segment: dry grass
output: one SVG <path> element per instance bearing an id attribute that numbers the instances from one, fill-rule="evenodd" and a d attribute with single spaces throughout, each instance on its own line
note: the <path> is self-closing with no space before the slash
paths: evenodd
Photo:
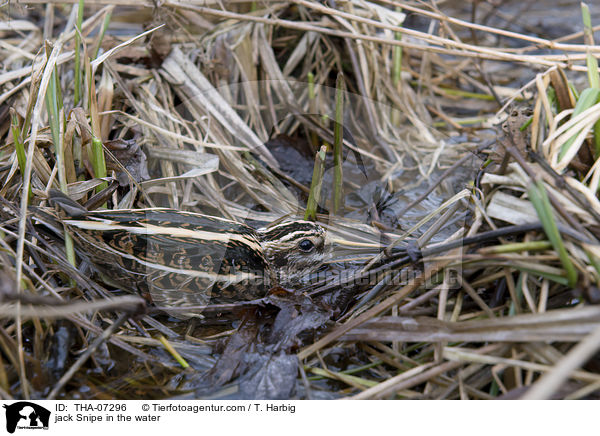
<path id="1" fill-rule="evenodd" d="M 68 246 L 51 241 L 31 220 L 30 206 L 45 208 L 48 190 L 56 187 L 91 207 L 130 208 L 164 206 L 264 224 L 286 216 L 303 217 L 309 184 L 294 179 L 268 140 L 285 135 L 316 153 L 323 143 L 333 144 L 335 115 L 335 78 L 344 73 L 344 186 L 346 206 L 332 215 L 333 169 L 326 167 L 318 219 L 325 224 L 336 249 L 325 279 L 300 291 L 332 309 L 332 319 L 295 350 L 300 361 L 297 396 L 304 398 L 490 399 L 503 395 L 533 398 L 592 398 L 600 388 L 598 365 L 600 313 L 597 307 L 600 272 L 600 203 L 597 196 L 600 168 L 592 136 L 600 117 L 600 103 L 574 111 L 575 95 L 565 79 L 581 81 L 600 46 L 571 42 L 578 34 L 552 41 L 455 19 L 432 7 L 394 2 L 338 2 L 337 10 L 310 0 L 287 2 L 228 2 L 226 10 L 208 2 L 163 1 L 158 9 L 137 2 L 96 1 L 86 9 L 81 31 L 76 30 L 77 3 L 27 1 L 3 7 L 0 28 L 0 136 L 0 209 L 0 398 L 165 398 L 192 391 L 194 376 L 213 366 L 222 342 L 238 324 L 178 322 L 156 313 L 129 318 L 144 300 L 131 295 L 116 295 L 85 264 L 77 266 Z M 424 32 L 402 27 L 405 11 L 436 24 L 435 31 Z M 75 69 L 82 71 L 82 101 L 74 108 Z M 81 65 L 74 66 L 77 33 L 82 36 Z M 520 48 L 493 46 L 498 37 L 512 41 Z M 310 96 L 308 83 L 315 81 L 315 97 Z M 46 3 L 27 10 L 21 4 Z M 101 158 L 107 160 L 108 172 L 103 174 Z M 532 113 L 513 108 L 516 101 Z M 195 370 L 180 367 L 184 358 Z M 143 149 L 148 161 L 138 159 Z"/>

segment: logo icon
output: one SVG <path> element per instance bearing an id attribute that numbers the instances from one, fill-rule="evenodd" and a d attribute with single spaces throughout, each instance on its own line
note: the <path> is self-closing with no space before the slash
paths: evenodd
<path id="1" fill-rule="evenodd" d="M 16 429 L 48 429 L 50 416 L 51 412 L 45 408 L 34 403 L 25 401 L 21 401 L 8 405 L 4 405 L 6 417 L 6 428 L 9 433 L 14 433 Z"/>

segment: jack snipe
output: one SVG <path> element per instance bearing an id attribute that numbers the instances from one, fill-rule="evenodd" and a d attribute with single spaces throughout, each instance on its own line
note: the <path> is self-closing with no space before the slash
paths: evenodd
<path id="1" fill-rule="evenodd" d="M 304 276 L 320 267 L 326 252 L 325 234 L 322 227 L 310 221 L 287 221 L 256 230 L 246 225 L 221 218 L 169 209 L 150 209 L 89 211 L 60 192 L 51 190 L 50 203 L 59 207 L 65 216 L 61 220 L 74 238 L 77 247 L 111 283 L 123 289 L 148 295 L 156 305 L 165 307 L 190 308 L 190 312 L 172 312 L 177 317 L 194 315 L 193 306 L 228 303 L 261 298 L 275 285 L 286 287 L 293 286 Z"/>

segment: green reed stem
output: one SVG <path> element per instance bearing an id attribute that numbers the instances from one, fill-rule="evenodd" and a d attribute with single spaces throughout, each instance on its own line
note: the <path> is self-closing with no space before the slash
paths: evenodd
<path id="1" fill-rule="evenodd" d="M 314 100 L 315 98 L 315 88 L 314 75 L 312 72 L 308 72 L 307 76 L 308 84 L 308 92 L 309 100 Z"/>
<path id="2" fill-rule="evenodd" d="M 394 46 L 393 51 L 393 70 L 392 75 L 393 85 L 397 88 L 399 83 L 401 79 L 402 65 L 402 56 L 403 54 L 402 47 L 398 45 L 399 46 Z M 395 32 L 395 39 L 398 41 L 402 40 L 402 33 L 398 32 Z M 396 6 L 396 11 L 401 12 L 401 8 Z"/>
<path id="3" fill-rule="evenodd" d="M 343 125 L 344 97 L 343 93 L 344 87 L 344 81 L 343 74 L 339 73 L 336 80 L 336 101 L 335 114 L 334 137 L 334 147 L 333 151 L 334 163 L 334 203 L 333 212 L 336 213 L 340 210 L 343 205 L 343 171 L 342 167 L 343 157 L 342 153 L 343 147 Z"/>
<path id="4" fill-rule="evenodd" d="M 316 106 L 316 102 L 315 81 L 313 72 L 308 72 L 307 78 L 308 82 L 309 111 L 309 113 L 314 114 L 317 112 Z M 309 135 L 311 144 L 314 150 L 318 150 L 318 138 L 316 132 L 313 130 L 311 130 Z"/>
<path id="5" fill-rule="evenodd" d="M 55 68 L 52 73 L 46 94 L 46 103 L 48 114 L 51 133 L 55 150 L 57 170 L 60 189 L 62 192 L 68 195 L 68 190 L 65 171 L 64 158 L 63 139 L 65 123 L 64 122 L 64 114 L 58 76 Z M 75 267 L 76 264 L 73 241 L 65 226 L 65 251 L 69 262 Z M 49 51 L 49 46 L 45 48 Z"/>
<path id="6" fill-rule="evenodd" d="M 107 171 L 106 167 L 102 141 L 96 137 L 92 137 L 92 164 L 94 171 L 94 176 L 97 178 L 105 178 L 107 175 Z M 104 189 L 108 187 L 107 182 L 104 182 L 96 188 L 96 192 L 99 192 Z"/>
<path id="7" fill-rule="evenodd" d="M 75 39 L 74 69 L 74 106 L 78 106 L 81 99 L 81 65 L 80 61 L 81 39 L 81 30 L 83 19 L 84 4 L 84 0 L 79 0 L 76 26 Z"/>
<path id="8" fill-rule="evenodd" d="M 316 153 L 310 190 L 305 213 L 305 219 L 315 220 L 319 202 L 320 201 L 323 179 L 327 146 L 321 146 L 320 150 Z"/>
<path id="9" fill-rule="evenodd" d="M 542 240 L 543 241 L 531 241 L 527 242 L 511 243 L 490 247 L 481 250 L 479 251 L 484 252 L 487 254 L 499 254 L 520 252 L 533 251 L 543 251 L 552 248 L 551 242 Z"/>
<path id="10" fill-rule="evenodd" d="M 102 140 L 98 136 L 100 133 L 100 125 L 99 121 L 97 99 L 94 78 L 94 74 L 88 57 L 85 61 L 86 67 L 86 72 L 88 87 L 88 96 L 89 110 L 91 122 L 92 138 L 91 145 L 88 151 L 94 172 L 94 177 L 99 178 L 106 178 L 107 172 L 105 159 Z M 97 193 L 108 187 L 107 182 L 103 182 L 95 188 Z"/>

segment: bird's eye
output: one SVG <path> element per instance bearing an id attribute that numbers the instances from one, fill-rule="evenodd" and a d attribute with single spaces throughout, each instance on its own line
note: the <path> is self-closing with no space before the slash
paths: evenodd
<path id="1" fill-rule="evenodd" d="M 314 245 L 312 241 L 308 239 L 304 239 L 300 241 L 299 246 L 300 249 L 305 252 L 310 252 L 314 247 Z"/>

